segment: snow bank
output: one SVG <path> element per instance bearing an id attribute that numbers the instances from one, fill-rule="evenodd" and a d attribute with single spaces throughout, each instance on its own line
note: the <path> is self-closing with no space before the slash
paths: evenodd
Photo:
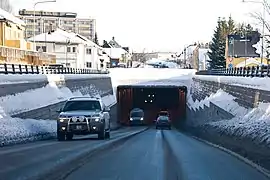
<path id="1" fill-rule="evenodd" d="M 205 124 L 206 126 L 210 125 L 210 126 L 219 130 L 219 132 L 223 132 L 229 135 L 240 137 L 247 137 L 253 140 L 258 143 L 266 142 L 270 147 L 270 103 L 260 103 L 257 107 L 252 109 L 248 109 L 241 107 L 238 103 L 234 101 L 235 97 L 227 93 L 220 89 L 216 93 L 212 94 L 208 97 L 203 100 L 194 102 L 190 96 L 188 102 L 188 106 L 196 111 L 200 108 L 198 107 L 204 108 L 204 104 L 209 107 L 209 102 L 211 102 L 228 112 L 234 115 L 235 117 L 229 120 L 225 120 L 213 122 L 209 122 Z"/>
<path id="2" fill-rule="evenodd" d="M 234 85 L 251 88 L 264 90 L 269 91 L 270 89 L 270 84 L 269 82 L 270 78 L 266 77 L 265 78 L 253 77 L 254 78 L 248 77 L 242 77 L 224 76 L 219 76 L 201 75 L 194 75 L 194 78 L 202 80 L 210 81 L 214 81 L 219 83 L 223 83 L 227 84 Z"/>
<path id="3" fill-rule="evenodd" d="M 204 106 L 204 105 L 208 107 L 210 106 L 210 102 L 211 102 L 228 112 L 235 116 L 240 117 L 241 117 L 247 113 L 248 111 L 249 110 L 245 108 L 238 105 L 238 103 L 233 100 L 237 99 L 233 96 L 227 93 L 221 89 L 219 89 L 216 93 L 212 94 L 204 99 L 200 101 L 196 100 L 195 103 L 190 95 L 188 98 L 188 100 L 187 102 L 188 106 L 194 110 L 195 111 L 199 110 L 200 106 L 203 110 Z"/>
<path id="4" fill-rule="evenodd" d="M 79 91 L 74 93 L 73 93 L 67 88 L 57 90 L 53 89 L 57 92 L 55 93 L 51 93 L 52 96 L 40 96 L 45 98 L 42 98 L 38 101 L 28 96 L 24 96 L 22 95 L 18 97 L 14 96 L 15 97 L 9 97 L 5 102 L 4 100 L 0 106 L 0 142 L 4 145 L 24 142 L 36 140 L 56 137 L 56 120 L 41 120 L 27 119 L 11 118 L 9 115 L 16 112 L 27 111 L 31 109 L 35 109 L 40 106 L 44 106 L 47 104 L 54 103 L 65 100 L 73 96 L 83 96 Z M 111 106 L 116 103 L 116 99 L 114 95 L 108 95 L 101 98 L 106 106 Z M 45 88 L 40 91 L 42 92 L 32 94 L 32 96 L 39 95 L 43 93 L 48 93 L 51 89 Z M 29 99 L 30 100 L 34 100 L 29 103 Z M 16 101 L 18 100 L 20 101 L 17 104 Z M 89 94 L 84 96 L 90 96 Z M 3 105 L 3 102 L 7 103 Z M 29 92 L 30 94 L 34 92 Z M 24 105 L 27 104 L 27 106 Z"/>
<path id="5" fill-rule="evenodd" d="M 42 120 L 24 119 L 5 117 L 4 118 L 0 118 L 1 123 L 0 124 L 0 141 L 1 145 L 5 145 L 9 144 L 18 143 L 40 139 L 42 139 L 56 136 L 56 121 L 54 120 Z"/>
<path id="6" fill-rule="evenodd" d="M 5 114 L 12 115 L 20 113 L 39 108 L 52 104 L 54 104 L 65 100 L 71 97 L 75 96 L 79 96 L 83 95 L 79 92 L 81 91 L 74 92 L 72 93 L 69 88 L 65 87 L 61 88 L 59 88 L 55 85 L 51 84 L 48 84 L 48 85 L 44 87 L 26 91 L 24 92 L 13 95 L 3 96 L 5 97 L 0 97 L 0 107 Z M 91 87 L 89 88 L 93 88 L 95 87 Z"/>
<path id="7" fill-rule="evenodd" d="M 196 70 L 184 69 L 168 69 L 148 68 L 150 69 L 144 68 L 113 68 L 115 69 L 110 69 L 110 72 L 113 86 L 116 87 L 117 85 L 138 84 L 143 82 L 147 82 L 153 84 L 159 83 L 160 84 L 166 84 L 167 82 L 171 84 L 171 83 L 179 81 L 179 82 L 183 79 L 189 79 L 189 81 L 194 74 L 195 74 Z"/>
<path id="8" fill-rule="evenodd" d="M 147 66 L 151 66 L 151 64 L 158 65 L 165 65 L 169 67 L 170 68 L 180 68 L 180 67 L 177 63 L 173 62 L 171 62 L 164 60 L 156 59 L 153 59 L 146 61 L 146 66 L 144 66 L 145 69 L 145 67 L 148 68 Z"/>
<path id="9" fill-rule="evenodd" d="M 208 123 L 215 128 L 217 128 L 226 133 L 233 136 L 240 137 L 247 137 L 253 140 L 254 142 L 259 143 L 266 143 L 270 148 L 270 103 L 260 103 L 258 107 L 250 110 L 244 115 L 242 116 L 237 116 L 231 120 L 215 122 Z"/>
<path id="10" fill-rule="evenodd" d="M 111 75 L 107 74 L 64 74 L 46 74 L 48 75 L 42 74 L 32 74 L 14 75 L 11 74 L 7 75 L 0 75 L 0 84 L 23 83 L 27 83 L 43 81 L 50 81 L 48 82 L 55 81 L 69 80 L 76 79 L 88 79 L 100 77 L 108 77 Z"/>

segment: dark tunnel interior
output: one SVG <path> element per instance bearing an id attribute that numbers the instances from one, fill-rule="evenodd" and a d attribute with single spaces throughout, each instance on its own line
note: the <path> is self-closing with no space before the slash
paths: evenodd
<path id="1" fill-rule="evenodd" d="M 133 95 L 133 108 L 140 108 L 145 110 L 150 109 L 156 108 L 161 110 L 165 110 L 178 106 L 179 102 L 179 90 L 176 88 L 171 88 L 169 87 L 165 88 L 161 88 L 150 87 L 146 88 L 134 88 Z"/>
<path id="2" fill-rule="evenodd" d="M 139 108 L 143 110 L 145 115 L 144 120 L 146 124 L 153 124 L 158 115 L 160 111 L 168 111 L 170 115 L 172 122 L 177 122 L 185 118 L 186 110 L 186 94 L 187 88 L 184 86 L 119 86 L 117 92 L 118 90 L 118 109 L 119 117 L 120 121 L 125 122 L 129 121 L 129 114 L 131 110 L 135 108 Z"/>

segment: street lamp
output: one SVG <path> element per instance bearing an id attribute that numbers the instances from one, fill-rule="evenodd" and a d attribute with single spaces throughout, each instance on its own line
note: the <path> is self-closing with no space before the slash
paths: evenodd
<path id="1" fill-rule="evenodd" d="M 256 1 L 242 0 L 243 3 L 258 3 L 263 5 L 263 15 L 262 19 L 263 23 L 262 26 L 263 24 L 262 29 L 262 34 L 261 39 L 262 37 L 262 42 L 261 47 L 262 45 L 261 50 L 261 66 L 263 63 L 263 57 L 264 45 L 264 41 L 265 25 L 265 18 L 266 4 L 266 0 L 260 1 Z"/>
<path id="2" fill-rule="evenodd" d="M 45 3 L 56 2 L 56 0 L 46 0 L 42 1 L 39 1 L 34 3 L 34 25 L 33 23 L 34 33 L 33 42 L 34 40 L 34 47 L 37 47 L 35 45 L 36 45 L 35 41 L 35 37 L 36 33 L 35 34 L 36 26 L 36 22 L 35 21 L 36 21 L 35 17 L 36 11 L 35 11 L 37 3 L 38 4 Z"/>

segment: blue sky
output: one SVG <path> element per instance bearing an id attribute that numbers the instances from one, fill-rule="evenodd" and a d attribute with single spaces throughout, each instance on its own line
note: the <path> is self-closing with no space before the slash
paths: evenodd
<path id="1" fill-rule="evenodd" d="M 248 14 L 249 12 L 262 11 L 262 4 L 242 3 L 242 0 L 75 0 L 57 0 L 56 3 L 39 4 L 36 8 L 38 10 L 66 11 L 77 12 L 80 17 L 92 17 L 97 19 L 97 30 L 100 42 L 104 39 L 110 39 L 113 35 L 119 43 L 124 46 L 129 46 L 135 50 L 141 50 L 145 48 L 149 51 L 153 50 L 170 51 L 180 51 L 184 46 L 196 41 L 210 41 L 218 16 L 227 17 L 231 14 L 234 19 L 238 21 L 243 21 L 249 23 L 255 22 Z M 14 7 L 15 13 L 20 9 L 33 9 L 34 0 L 10 0 Z"/>

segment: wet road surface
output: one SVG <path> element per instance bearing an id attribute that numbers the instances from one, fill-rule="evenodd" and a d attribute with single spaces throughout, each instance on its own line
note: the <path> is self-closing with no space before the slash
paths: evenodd
<path id="1" fill-rule="evenodd" d="M 134 132 L 138 132 L 144 128 L 141 127 L 122 128 L 112 133 L 112 140 L 95 140 L 96 136 L 82 137 L 72 141 L 60 142 L 53 140 L 31 143 L 0 148 L 0 180 L 30 179 L 36 179 L 43 176 L 43 179 L 49 180 L 56 176 L 56 179 L 77 180 L 265 180 L 269 179 L 255 169 L 235 157 L 228 154 L 220 150 L 183 134 L 175 130 L 163 130 L 149 129 L 128 139 L 121 141 L 109 148 L 98 151 L 87 158 L 85 156 L 85 161 L 66 161 L 86 152 L 90 152 L 94 147 L 106 142 L 108 143 Z M 65 165 L 59 168 L 61 163 Z M 74 169 L 68 170 L 70 166 Z M 52 172 L 56 173 L 51 177 Z"/>
<path id="2" fill-rule="evenodd" d="M 182 134 L 174 130 L 159 130 L 151 129 L 135 136 L 122 144 L 94 157 L 87 163 L 66 177 L 67 180 L 81 180 L 85 179 L 98 180 L 267 180 L 268 178 L 255 169 L 234 157 L 216 148 L 210 146 L 204 143 Z"/>
<path id="3" fill-rule="evenodd" d="M 68 141 L 60 142 L 56 140 L 49 140 L 17 145 L 9 146 L 0 148 L 0 180 L 15 180 L 20 179 L 20 180 L 33 178 L 34 179 L 45 172 L 48 172 L 56 167 L 60 164 L 73 158 L 85 152 L 89 151 L 93 148 L 103 143 L 117 139 L 121 137 L 140 130 L 144 128 L 141 127 L 131 128 L 123 128 L 116 131 L 111 131 L 111 140 L 98 140 L 97 135 L 93 135 L 77 137 L 75 136 L 74 140 Z"/>

